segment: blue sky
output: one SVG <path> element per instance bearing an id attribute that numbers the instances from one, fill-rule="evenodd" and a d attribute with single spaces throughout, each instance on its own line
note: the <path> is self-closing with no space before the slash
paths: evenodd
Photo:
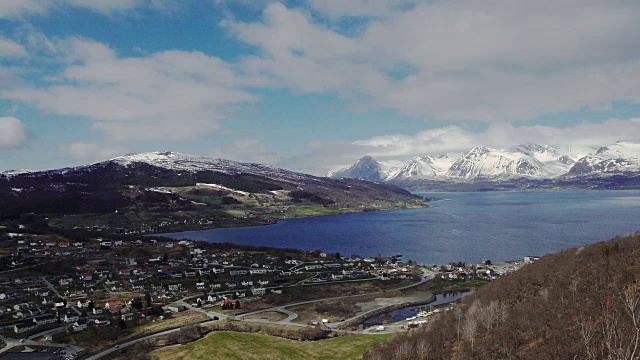
<path id="1" fill-rule="evenodd" d="M 131 152 L 173 151 L 268 164 L 318 174 L 343 166 L 368 153 L 382 160 L 405 160 L 418 155 L 463 151 L 477 145 L 507 147 L 522 142 L 596 147 L 640 138 L 640 83 L 635 79 L 640 70 L 639 6 L 635 0 L 584 1 L 578 9 L 571 0 L 547 1 L 500 0 L 487 1 L 361 0 L 305 0 L 281 2 L 262 0 L 58 0 L 0 0 L 0 171 L 19 168 L 44 169 L 96 162 Z"/>

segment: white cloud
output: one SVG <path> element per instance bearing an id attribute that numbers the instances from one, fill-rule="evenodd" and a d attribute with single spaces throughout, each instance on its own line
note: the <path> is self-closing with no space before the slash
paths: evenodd
<path id="1" fill-rule="evenodd" d="M 237 38 L 260 49 L 261 55 L 244 58 L 240 65 L 252 85 L 290 88 L 299 93 L 336 93 L 343 97 L 366 101 L 381 106 L 399 109 L 406 114 L 453 120 L 499 121 L 534 118 L 540 114 L 575 110 L 585 106 L 599 107 L 619 99 L 640 100 L 640 85 L 632 75 L 640 71 L 640 24 L 640 8 L 634 0 L 601 1 L 589 0 L 581 2 L 578 8 L 572 0 L 550 1 L 509 0 L 473 1 L 363 1 L 310 1 L 315 12 L 333 19 L 354 16 L 370 16 L 363 29 L 354 36 L 347 36 L 304 9 L 292 9 L 276 2 L 265 8 L 262 22 L 247 23 L 228 21 L 223 23 Z"/>
<path id="2" fill-rule="evenodd" d="M 107 15 L 114 13 L 145 7 L 163 10 L 171 9 L 176 6 L 176 2 L 169 0 L 59 0 L 55 1 L 47 0 L 0 0 L 0 18 L 16 18 L 37 15 L 45 15 L 52 10 L 67 7 L 74 7 L 81 8 Z"/>
<path id="3" fill-rule="evenodd" d="M 0 35 L 0 58 L 7 57 L 23 57 L 27 55 L 27 52 L 23 46 L 12 41 L 4 38 Z"/>
<path id="4" fill-rule="evenodd" d="M 227 144 L 219 146 L 211 150 L 208 155 L 215 158 L 219 158 L 237 161 L 273 165 L 277 165 L 282 159 L 281 157 L 272 151 L 265 145 L 254 139 L 245 139 L 241 140 L 237 140 Z"/>
<path id="5" fill-rule="evenodd" d="M 405 8 L 415 6 L 414 4 L 425 1 L 405 0 L 315 0 L 309 0 L 308 3 L 317 12 L 332 19 L 338 19 L 348 17 L 372 17 L 379 18 L 388 17 L 395 12 Z"/>
<path id="6" fill-rule="evenodd" d="M 74 162 L 89 163 L 97 162 L 107 160 L 127 153 L 126 147 L 112 146 L 90 142 L 71 142 L 73 143 L 63 144 L 58 146 L 58 151 L 62 152 L 69 156 Z"/>
<path id="7" fill-rule="evenodd" d="M 48 86 L 30 86 L 6 89 L 0 92 L 1 97 L 20 101 L 60 115 L 87 117 L 95 121 L 94 128 L 103 131 L 110 139 L 118 141 L 160 139 L 169 140 L 186 139 L 207 135 L 218 128 L 218 120 L 227 117 L 232 111 L 234 106 L 254 101 L 254 96 L 242 89 L 232 66 L 218 58 L 198 52 L 174 51 L 164 51 L 140 57 L 120 58 L 108 45 L 87 39 L 73 38 L 56 44 L 65 62 L 69 64 L 57 77 L 61 80 Z"/>
<path id="8" fill-rule="evenodd" d="M 17 147 L 23 144 L 27 141 L 28 135 L 28 130 L 25 124 L 18 119 L 14 117 L 0 117 L 0 148 L 12 148 Z"/>

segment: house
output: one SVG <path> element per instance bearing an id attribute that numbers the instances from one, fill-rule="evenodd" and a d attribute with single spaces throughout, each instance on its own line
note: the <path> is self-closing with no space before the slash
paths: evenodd
<path id="1" fill-rule="evenodd" d="M 253 281 L 249 280 L 244 280 L 241 282 L 242 286 L 253 286 Z"/>
<path id="2" fill-rule="evenodd" d="M 327 254 L 323 252 L 322 252 L 318 255 L 322 258 L 326 258 L 327 256 Z"/>
<path id="3" fill-rule="evenodd" d="M 70 245 L 70 243 L 68 242 L 59 242 L 58 245 L 59 248 L 68 248 Z"/>
<path id="4" fill-rule="evenodd" d="M 118 309 L 122 309 L 124 305 L 122 301 L 120 300 L 117 300 L 113 301 L 109 301 L 106 303 L 105 304 L 104 308 L 107 309 L 115 308 Z"/>
<path id="5" fill-rule="evenodd" d="M 236 293 L 235 291 L 235 296 L 239 298 L 243 298 L 246 297 L 246 292 L 244 291 L 237 291 Z"/>
<path id="6" fill-rule="evenodd" d="M 78 332 L 80 331 L 87 330 L 88 329 L 88 325 L 87 320 L 83 319 L 79 319 L 72 324 L 72 328 L 74 332 Z"/>
<path id="7" fill-rule="evenodd" d="M 98 315 L 103 313 L 103 309 L 99 307 L 94 307 L 92 311 L 92 312 L 94 315 Z"/>
<path id="8" fill-rule="evenodd" d="M 91 302 L 90 300 L 86 300 L 83 302 L 82 300 L 78 300 L 77 305 L 78 308 L 88 308 Z"/>
<path id="9" fill-rule="evenodd" d="M 279 288 L 277 289 L 271 289 L 271 292 L 275 294 L 281 294 L 283 293 L 283 289 Z"/>
<path id="10" fill-rule="evenodd" d="M 264 288 L 255 288 L 251 290 L 253 295 L 256 296 L 262 296 L 266 294 L 266 289 Z"/>
<path id="11" fill-rule="evenodd" d="M 248 273 L 248 271 L 246 270 L 233 270 L 228 273 L 232 276 L 236 276 L 247 275 Z"/>
<path id="12" fill-rule="evenodd" d="M 267 272 L 267 270 L 265 269 L 252 269 L 249 271 L 251 275 L 255 275 L 266 274 Z"/>
<path id="13" fill-rule="evenodd" d="M 95 325 L 98 326 L 107 326 L 111 324 L 110 320 L 105 320 L 95 319 Z"/>
<path id="14" fill-rule="evenodd" d="M 201 283 L 196 283 L 196 289 L 199 290 L 204 290 L 205 288 L 205 283 L 203 282 L 199 282 Z"/>
<path id="15" fill-rule="evenodd" d="M 332 279 L 337 281 L 342 280 L 343 280 L 344 275 L 340 274 L 332 274 L 331 277 Z"/>
<path id="16" fill-rule="evenodd" d="M 134 318 L 134 314 L 130 312 L 122 314 L 121 315 L 122 320 L 128 321 L 132 321 Z"/>
<path id="17" fill-rule="evenodd" d="M 540 260 L 540 257 L 538 256 L 525 256 L 524 258 L 524 262 L 525 264 L 529 264 L 534 262 Z"/>
<path id="18" fill-rule="evenodd" d="M 79 316 L 75 314 L 73 314 L 67 313 L 64 317 L 64 321 L 67 323 L 72 323 L 78 320 L 79 318 Z"/>
<path id="19" fill-rule="evenodd" d="M 222 286 L 222 284 L 218 283 L 214 283 L 209 285 L 209 287 L 212 289 L 220 289 Z"/>
<path id="20" fill-rule="evenodd" d="M 167 310 L 175 313 L 180 312 L 185 310 L 185 308 L 186 307 L 173 304 L 171 304 L 164 307 Z"/>
<path id="21" fill-rule="evenodd" d="M 313 270 L 322 269 L 322 265 L 317 265 L 318 264 L 314 265 L 307 265 L 303 268 L 308 271 Z"/>
<path id="22" fill-rule="evenodd" d="M 48 315 L 43 315 L 37 316 L 32 319 L 34 323 L 38 326 L 56 323 L 57 322 L 57 318 L 50 314 L 46 314 Z"/>
<path id="23" fill-rule="evenodd" d="M 268 284 L 269 284 L 269 280 L 259 280 L 258 283 L 259 285 L 264 286 Z"/>
<path id="24" fill-rule="evenodd" d="M 292 259 L 288 260 L 287 261 L 286 259 L 285 264 L 291 265 L 295 265 L 299 264 L 298 260 Z"/>
<path id="25" fill-rule="evenodd" d="M 168 286 L 168 290 L 171 291 L 178 291 L 182 289 L 182 284 L 169 284 Z"/>
<path id="26" fill-rule="evenodd" d="M 222 268 L 215 267 L 210 270 L 213 271 L 214 274 L 224 273 L 226 269 Z"/>
<path id="27" fill-rule="evenodd" d="M 89 273 L 84 273 L 80 275 L 80 280 L 85 281 L 91 281 L 93 279 L 93 275 Z"/>
<path id="28" fill-rule="evenodd" d="M 32 322 L 26 322 L 14 325 L 14 332 L 17 334 L 28 332 L 36 329 L 37 325 Z"/>
<path id="29" fill-rule="evenodd" d="M 237 287 L 237 284 L 234 282 L 226 282 L 226 286 L 229 288 L 233 288 Z"/>

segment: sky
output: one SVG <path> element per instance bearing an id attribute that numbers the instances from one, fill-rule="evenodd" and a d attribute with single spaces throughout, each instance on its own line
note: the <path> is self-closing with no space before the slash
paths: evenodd
<path id="1" fill-rule="evenodd" d="M 601 147 L 623 140 L 640 141 L 640 3 L 636 0 L 346 0 L 307 0 L 287 1 L 247 0 L 0 0 L 0 171 L 14 169 L 48 169 L 92 163 L 135 152 L 170 151 L 272 165 L 319 175 L 350 164 L 366 154 L 381 160 L 407 160 L 419 155 L 459 152 L 481 145 L 500 149 L 521 143 Z"/>

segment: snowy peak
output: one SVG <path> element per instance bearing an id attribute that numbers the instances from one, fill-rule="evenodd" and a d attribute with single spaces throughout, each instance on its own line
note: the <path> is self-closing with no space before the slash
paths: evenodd
<path id="1" fill-rule="evenodd" d="M 437 158 L 432 156 L 417 156 L 405 165 L 392 174 L 391 174 L 390 178 L 394 179 L 399 178 L 409 178 L 430 179 L 434 179 L 438 177 L 444 176 L 453 162 L 452 160 L 445 155 L 444 155 Z"/>
<path id="2" fill-rule="evenodd" d="M 486 178 L 539 177 L 548 175 L 539 161 L 532 156 L 527 154 L 517 152 L 515 153 L 504 150 L 499 150 L 482 147 L 476 147 L 467 152 L 452 165 L 447 173 L 448 177 L 469 179 Z"/>
<path id="3" fill-rule="evenodd" d="M 569 171 L 569 175 L 582 175 L 598 173 L 609 173 L 640 172 L 640 144 L 627 141 L 619 141 L 614 144 L 605 147 L 601 147 L 595 154 L 586 156 L 578 160 Z"/>
<path id="4" fill-rule="evenodd" d="M 640 158 L 640 143 L 635 143 L 627 141 L 619 141 L 614 144 L 606 147 L 602 147 L 596 152 L 595 156 L 597 156 L 608 159 L 627 159 L 631 160 Z"/>
<path id="5" fill-rule="evenodd" d="M 365 180 L 377 182 L 385 180 L 387 177 L 389 172 L 389 168 L 376 160 L 372 157 L 367 155 L 359 159 L 355 164 L 350 167 L 341 169 L 332 174 L 332 177 L 340 178 L 341 177 L 362 179 Z"/>

